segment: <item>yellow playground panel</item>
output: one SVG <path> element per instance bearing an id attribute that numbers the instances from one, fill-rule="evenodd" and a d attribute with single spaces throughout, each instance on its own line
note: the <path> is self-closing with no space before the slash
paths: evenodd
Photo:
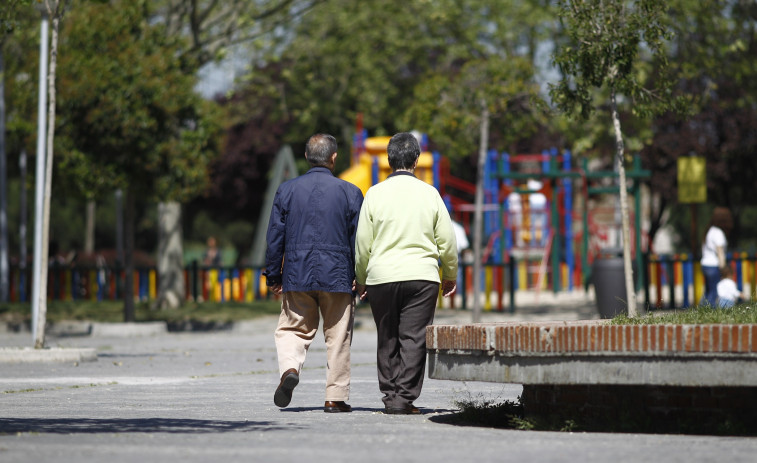
<path id="1" fill-rule="evenodd" d="M 340 175 L 341 179 L 348 181 L 359 187 L 364 195 L 373 184 L 384 181 L 392 171 L 387 159 L 387 147 L 391 137 L 383 136 L 381 137 L 370 137 L 365 140 L 363 152 L 358 153 L 357 161 Z M 433 155 L 429 152 L 421 152 L 415 172 L 416 177 L 432 185 L 434 184 L 433 171 Z M 374 165 L 377 174 L 374 176 Z"/>

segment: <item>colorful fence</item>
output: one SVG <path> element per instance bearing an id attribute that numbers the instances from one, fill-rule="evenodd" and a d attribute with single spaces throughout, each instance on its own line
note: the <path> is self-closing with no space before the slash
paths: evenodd
<path id="1" fill-rule="evenodd" d="M 475 292 L 473 286 L 473 265 L 462 264 L 458 284 L 458 297 L 440 302 L 440 307 L 470 309 L 472 305 L 470 301 L 474 294 L 485 294 L 483 309 L 496 311 L 515 310 L 515 292 L 529 290 L 550 291 L 552 274 L 548 273 L 539 281 L 527 267 L 539 262 L 510 258 L 508 263 L 487 265 L 482 268 L 481 288 Z M 704 290 L 704 282 L 699 263 L 686 254 L 671 255 L 644 255 L 647 280 L 640 290 L 648 307 L 652 309 L 688 308 L 700 301 Z M 202 267 L 194 263 L 185 268 L 184 275 L 188 301 L 245 302 L 270 298 L 261 269 L 249 267 L 234 268 L 220 267 L 216 268 Z M 108 268 L 88 268 L 51 266 L 48 275 L 47 295 L 50 300 L 116 300 L 122 298 L 125 278 L 123 270 Z M 754 298 L 757 290 L 757 255 L 738 252 L 727 255 L 738 289 Z M 148 301 L 157 299 L 158 285 L 157 270 L 153 268 L 137 268 L 134 273 L 134 296 L 140 301 Z M 28 302 L 31 292 L 31 280 L 28 269 L 10 268 L 10 302 Z M 563 262 L 559 276 L 562 288 L 568 288 L 567 280 L 574 277 Z M 574 289 L 584 291 L 581 282 L 576 279 Z"/>
<path id="2" fill-rule="evenodd" d="M 704 280 L 699 262 L 693 260 L 691 255 L 683 254 L 674 255 L 646 255 L 648 282 L 644 285 L 645 299 L 650 308 L 663 309 L 685 308 L 698 304 L 704 292 Z M 757 287 L 757 254 L 751 254 L 743 252 L 728 253 L 727 261 L 733 272 L 734 279 L 739 290 L 755 300 Z"/>
<path id="3" fill-rule="evenodd" d="M 205 301 L 223 302 L 228 301 L 247 302 L 268 298 L 268 292 L 261 269 L 248 267 L 238 268 L 217 267 L 219 268 L 201 267 L 194 263 L 184 268 L 185 286 L 187 290 L 187 300 L 200 302 Z M 51 266 L 48 273 L 47 295 L 49 300 L 89 300 L 93 301 L 122 299 L 125 282 L 125 272 L 121 269 Z M 158 291 L 158 283 L 157 270 L 153 267 L 135 269 L 133 279 L 135 300 L 144 301 L 156 300 Z M 10 302 L 27 302 L 31 295 L 30 269 L 10 268 Z"/>

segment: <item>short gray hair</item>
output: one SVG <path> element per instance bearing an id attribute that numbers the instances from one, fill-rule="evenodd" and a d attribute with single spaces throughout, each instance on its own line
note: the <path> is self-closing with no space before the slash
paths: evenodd
<path id="1" fill-rule="evenodd" d="M 410 169 L 418 158 L 420 154 L 420 146 L 415 136 L 407 132 L 402 132 L 394 135 L 390 140 L 387 148 L 389 165 L 393 170 L 402 169 Z"/>
<path id="2" fill-rule="evenodd" d="M 309 163 L 313 166 L 321 166 L 328 167 L 330 158 L 333 153 L 337 152 L 338 146 L 336 140 L 332 135 L 324 134 L 315 134 L 310 137 L 306 145 L 306 156 Z"/>

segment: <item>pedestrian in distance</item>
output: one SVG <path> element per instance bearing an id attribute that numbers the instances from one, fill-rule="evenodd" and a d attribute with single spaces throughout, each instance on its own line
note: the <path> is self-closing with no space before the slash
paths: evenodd
<path id="1" fill-rule="evenodd" d="M 717 305 L 721 308 L 729 308 L 734 306 L 735 304 L 740 303 L 747 299 L 744 293 L 739 290 L 733 278 L 733 272 L 729 266 L 724 266 L 721 270 L 721 279 L 717 285 Z"/>
<path id="2" fill-rule="evenodd" d="M 387 414 L 419 414 L 420 410 L 414 405 L 422 390 L 426 359 L 426 327 L 432 323 L 441 284 L 443 296 L 451 296 L 456 288 L 457 264 L 457 246 L 454 231 L 448 211 L 437 189 L 413 176 L 420 153 L 419 143 L 411 133 L 398 133 L 391 138 L 387 148 L 389 164 L 393 172 L 382 182 L 371 187 L 367 192 L 361 209 L 356 240 L 356 288 L 361 300 L 368 299 L 377 329 L 377 368 L 379 387 Z"/>
<path id="3" fill-rule="evenodd" d="M 289 405 L 310 345 L 317 333 L 321 316 L 327 352 L 327 373 L 324 411 L 330 413 L 351 412 L 348 402 L 350 389 L 350 351 L 354 318 L 354 246 L 359 213 L 363 198 L 359 188 L 333 175 L 337 151 L 337 143 L 333 135 L 315 134 L 307 142 L 305 156 L 311 167 L 307 173 L 280 185 L 275 195 L 267 232 L 266 274 L 267 284 L 274 294 L 283 295 L 281 312 L 275 334 L 280 380 L 274 395 L 274 402 L 279 408 Z"/>
<path id="4" fill-rule="evenodd" d="M 217 245 L 217 239 L 213 236 L 209 236 L 207 239 L 207 247 L 203 255 L 203 265 L 206 267 L 220 267 L 222 262 L 221 257 L 222 257 Z"/>
<path id="5" fill-rule="evenodd" d="M 721 278 L 721 271 L 726 265 L 727 238 L 733 227 L 733 217 L 729 209 L 722 207 L 717 207 L 713 210 L 713 214 L 704 239 L 702 247 L 701 267 L 705 282 L 705 290 L 702 302 L 716 308 L 718 295 L 717 290 L 717 285 Z"/>

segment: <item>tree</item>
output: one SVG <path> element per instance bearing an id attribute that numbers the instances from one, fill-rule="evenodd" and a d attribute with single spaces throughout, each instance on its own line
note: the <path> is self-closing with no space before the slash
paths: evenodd
<path id="1" fill-rule="evenodd" d="M 244 0 L 210 1 L 199 2 L 195 0 L 158 0 L 143 4 L 143 12 L 150 21 L 162 23 L 165 34 L 169 37 L 184 37 L 188 39 L 178 50 L 184 65 L 194 70 L 204 65 L 224 58 L 232 47 L 242 44 L 248 44 L 256 40 L 260 40 L 299 18 L 316 6 L 328 0 L 291 0 L 255 1 Z"/>
<path id="2" fill-rule="evenodd" d="M 30 4 L 30 0 L 9 0 L 0 7 L 0 302 L 7 302 L 9 295 L 8 235 L 7 206 L 7 163 L 5 85 L 5 68 L 4 49 L 6 37 L 12 33 L 17 26 L 16 19 L 19 9 Z"/>
<path id="3" fill-rule="evenodd" d="M 409 98 L 420 81 L 428 81 L 434 76 L 455 75 L 466 62 L 497 56 L 506 59 L 522 56 L 529 61 L 536 58 L 536 41 L 544 37 L 551 13 L 542 1 L 493 4 L 484 0 L 417 2 L 390 0 L 376 3 L 347 0 L 332 0 L 315 7 L 287 30 L 285 44 L 265 56 L 265 64 L 276 63 L 281 67 L 280 76 L 272 82 L 260 79 L 259 66 L 253 67 L 247 87 L 259 88 L 261 94 L 274 95 L 279 99 L 281 119 L 291 121 L 284 141 L 292 144 L 300 142 L 316 131 L 329 131 L 350 140 L 357 115 L 362 114 L 365 127 L 375 134 L 390 134 L 409 127 L 399 125 L 400 118 L 415 102 Z M 475 142 L 472 149 L 463 156 L 475 153 Z"/>
<path id="4" fill-rule="evenodd" d="M 680 109 L 683 101 L 673 98 L 669 92 L 671 81 L 664 78 L 667 67 L 665 41 L 671 37 L 665 22 L 666 3 L 652 0 L 559 0 L 560 13 L 568 40 L 555 52 L 554 61 L 562 74 L 561 82 L 551 87 L 550 94 L 559 108 L 571 114 L 577 114 L 586 119 L 598 104 L 593 99 L 592 89 L 606 89 L 609 94 L 609 108 L 615 140 L 615 157 L 618 168 L 622 225 L 624 270 L 629 316 L 636 316 L 637 309 L 630 254 L 630 230 L 625 170 L 626 156 L 617 99 L 625 97 L 631 100 L 634 113 L 645 115 L 670 109 Z M 660 78 L 656 83 L 656 89 L 647 88 L 640 62 L 641 50 L 647 51 L 656 60 Z"/>
<path id="5" fill-rule="evenodd" d="M 121 187 L 125 193 L 125 272 L 124 317 L 126 321 L 134 321 L 133 267 L 135 204 L 138 199 L 183 201 L 207 188 L 207 165 L 213 158 L 218 128 L 212 103 L 204 101 L 193 90 L 197 78 L 185 73 L 178 53 L 183 39 L 166 35 L 163 25 L 150 23 L 143 18 L 144 2 L 121 1 L 110 4 L 83 5 L 73 13 L 65 44 L 70 51 L 62 62 L 61 103 L 61 129 L 64 133 L 62 167 L 77 184 L 83 196 L 97 197 Z M 181 248 L 174 247 L 162 254 L 173 261 L 167 267 L 182 269 Z M 169 215 L 178 220 L 177 211 L 169 206 Z M 183 293 L 165 297 L 182 300 Z M 173 281 L 179 285 L 184 281 L 174 274 Z M 162 277 L 171 282 L 171 273 Z M 164 244 L 176 243 L 168 239 Z"/>

